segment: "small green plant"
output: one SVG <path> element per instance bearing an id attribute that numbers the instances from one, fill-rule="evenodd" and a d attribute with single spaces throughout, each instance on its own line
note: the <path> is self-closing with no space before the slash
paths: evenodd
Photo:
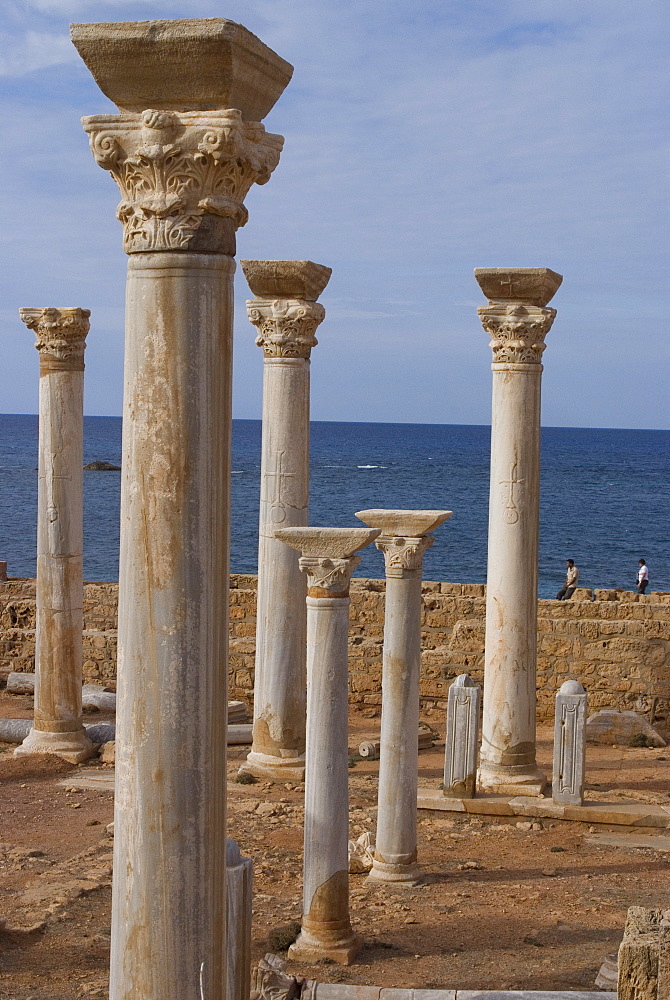
<path id="1" fill-rule="evenodd" d="M 278 926 L 270 929 L 268 933 L 267 942 L 270 951 L 274 953 L 286 951 L 296 940 L 301 930 L 301 925 L 299 921 L 292 921 L 287 924 Z"/>
<path id="2" fill-rule="evenodd" d="M 357 752 L 349 754 L 348 763 L 348 767 L 351 768 L 355 767 L 357 763 L 363 760 L 362 756 Z"/>
<path id="3" fill-rule="evenodd" d="M 249 785 L 257 783 L 257 778 L 252 774 L 245 771 L 241 771 L 234 780 L 238 783 L 245 785 Z"/>
<path id="4" fill-rule="evenodd" d="M 630 741 L 630 746 L 633 747 L 642 748 L 653 747 L 654 744 L 644 732 L 634 734 Z"/>

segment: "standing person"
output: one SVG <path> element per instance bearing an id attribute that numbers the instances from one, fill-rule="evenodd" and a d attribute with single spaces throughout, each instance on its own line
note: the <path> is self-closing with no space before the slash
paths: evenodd
<path id="1" fill-rule="evenodd" d="M 637 593 L 644 594 L 649 583 L 649 571 L 645 559 L 641 558 L 639 560 L 639 569 L 637 575 Z"/>
<path id="2" fill-rule="evenodd" d="M 577 586 L 579 578 L 579 572 L 572 559 L 567 559 L 566 564 L 567 570 L 565 584 L 559 591 L 556 596 L 556 600 L 566 600 L 571 598 Z"/>

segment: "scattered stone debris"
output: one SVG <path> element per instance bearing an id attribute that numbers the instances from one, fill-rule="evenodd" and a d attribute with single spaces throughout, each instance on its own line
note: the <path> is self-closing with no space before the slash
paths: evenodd
<path id="1" fill-rule="evenodd" d="M 348 840 L 349 873 L 358 874 L 365 873 L 371 870 L 373 866 L 374 850 L 374 846 L 373 835 L 369 832 L 364 832 L 355 840 Z"/>
<path id="2" fill-rule="evenodd" d="M 607 709 L 602 709 L 589 717 L 586 724 L 586 734 L 587 742 L 596 744 L 647 747 L 666 747 L 666 742 L 644 717 L 633 711 L 618 711 Z"/>

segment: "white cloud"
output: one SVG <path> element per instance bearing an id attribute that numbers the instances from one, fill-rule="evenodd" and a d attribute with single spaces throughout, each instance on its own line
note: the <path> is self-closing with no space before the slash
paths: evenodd
<path id="1" fill-rule="evenodd" d="M 78 57 L 67 35 L 61 35 L 29 31 L 22 35 L 11 35 L 4 33 L 0 37 L 0 76 L 10 77 L 21 76 L 56 65 L 72 62 Z"/>

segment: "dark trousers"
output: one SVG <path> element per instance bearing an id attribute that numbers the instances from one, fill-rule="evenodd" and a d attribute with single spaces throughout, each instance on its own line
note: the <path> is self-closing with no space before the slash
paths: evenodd
<path id="1" fill-rule="evenodd" d="M 557 594 L 556 597 L 557 600 L 566 600 L 571 598 L 576 588 L 564 586 Z"/>
<path id="2" fill-rule="evenodd" d="M 638 593 L 643 594 L 644 594 L 648 585 L 649 581 L 650 580 L 646 579 L 641 581 L 638 585 Z"/>

